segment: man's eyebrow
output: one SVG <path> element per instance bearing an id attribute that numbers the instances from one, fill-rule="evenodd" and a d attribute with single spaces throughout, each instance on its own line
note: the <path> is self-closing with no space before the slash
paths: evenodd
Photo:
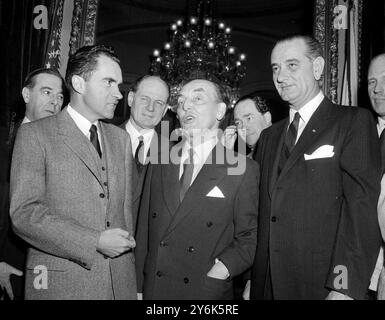
<path id="1" fill-rule="evenodd" d="M 252 113 L 248 113 L 242 116 L 244 118 L 249 116 L 253 114 Z"/>
<path id="2" fill-rule="evenodd" d="M 41 86 L 40 90 L 53 90 L 52 87 L 46 86 L 42 87 Z"/>
<path id="3" fill-rule="evenodd" d="M 292 58 L 294 59 L 289 59 L 284 62 L 289 63 L 293 63 L 293 62 L 297 63 L 301 62 L 297 59 L 296 59 Z"/>
<path id="4" fill-rule="evenodd" d="M 207 91 L 203 88 L 197 88 L 192 91 L 194 92 L 203 92 Z"/>
<path id="5" fill-rule="evenodd" d="M 113 82 L 117 82 L 117 80 L 113 78 L 109 77 L 105 77 L 104 79 L 103 77 L 103 80 L 112 81 Z"/>

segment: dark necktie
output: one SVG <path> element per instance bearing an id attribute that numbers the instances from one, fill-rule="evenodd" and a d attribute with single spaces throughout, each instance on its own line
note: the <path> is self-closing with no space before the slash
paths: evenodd
<path id="1" fill-rule="evenodd" d="M 182 202 L 185 194 L 188 190 L 191 184 L 192 180 L 194 167 L 193 158 L 194 152 L 192 148 L 191 147 L 188 151 L 189 156 L 185 161 L 183 165 L 183 172 L 180 181 L 180 202 Z"/>
<path id="2" fill-rule="evenodd" d="M 300 118 L 300 116 L 299 112 L 296 112 L 294 118 L 289 127 L 286 133 L 285 140 L 282 148 L 279 165 L 279 175 L 282 170 L 286 162 L 289 157 L 291 152 L 294 148 L 297 137 Z"/>
<path id="3" fill-rule="evenodd" d="M 384 171 L 385 167 L 385 129 L 383 129 L 380 136 L 380 142 L 381 154 L 381 158 L 382 168 Z"/>
<path id="4" fill-rule="evenodd" d="M 138 137 L 139 143 L 136 149 L 135 154 L 135 162 L 139 171 L 142 169 L 144 161 L 143 157 L 144 147 L 143 136 L 140 136 Z"/>
<path id="5" fill-rule="evenodd" d="M 100 157 L 102 156 L 101 150 L 98 138 L 97 129 L 98 128 L 94 125 L 92 125 L 89 131 L 90 131 L 90 140 L 93 146 L 94 146 Z"/>

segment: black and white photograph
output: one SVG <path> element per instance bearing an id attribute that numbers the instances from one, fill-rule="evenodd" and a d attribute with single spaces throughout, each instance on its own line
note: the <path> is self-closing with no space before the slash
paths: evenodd
<path id="1" fill-rule="evenodd" d="M 244 315 L 256 301 L 269 300 L 385 300 L 385 0 L 0 0 L 1 82 L 0 107 L 0 305 L 31 300 L 96 300 L 100 301 L 125 300 L 144 319 L 171 318 L 210 318 L 249 319 Z"/>

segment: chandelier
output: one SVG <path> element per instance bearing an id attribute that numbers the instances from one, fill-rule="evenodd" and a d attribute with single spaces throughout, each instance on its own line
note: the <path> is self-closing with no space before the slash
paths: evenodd
<path id="1" fill-rule="evenodd" d="M 229 106 L 233 107 L 240 95 L 240 84 L 245 75 L 246 69 L 245 65 L 246 55 L 238 52 L 237 48 L 231 45 L 231 27 L 213 17 L 211 1 L 199 1 L 197 8 L 196 14 L 184 20 L 180 19 L 171 25 L 170 32 L 170 40 L 163 45 L 163 49 L 154 49 L 151 59 L 150 73 L 154 75 L 158 75 L 168 82 L 171 88 L 170 101 L 171 107 L 175 106 L 176 97 L 183 81 L 200 78 L 217 81 L 222 85 L 226 92 Z"/>

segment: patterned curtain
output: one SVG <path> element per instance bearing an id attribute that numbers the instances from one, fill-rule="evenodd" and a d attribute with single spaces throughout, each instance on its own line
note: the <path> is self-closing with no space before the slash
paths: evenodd
<path id="1" fill-rule="evenodd" d="M 360 75 L 360 63 L 361 41 L 363 2 L 362 0 L 316 0 L 315 11 L 314 35 L 323 45 L 326 63 L 325 68 L 323 86 L 325 94 L 334 102 L 345 105 L 356 106 Z"/>

